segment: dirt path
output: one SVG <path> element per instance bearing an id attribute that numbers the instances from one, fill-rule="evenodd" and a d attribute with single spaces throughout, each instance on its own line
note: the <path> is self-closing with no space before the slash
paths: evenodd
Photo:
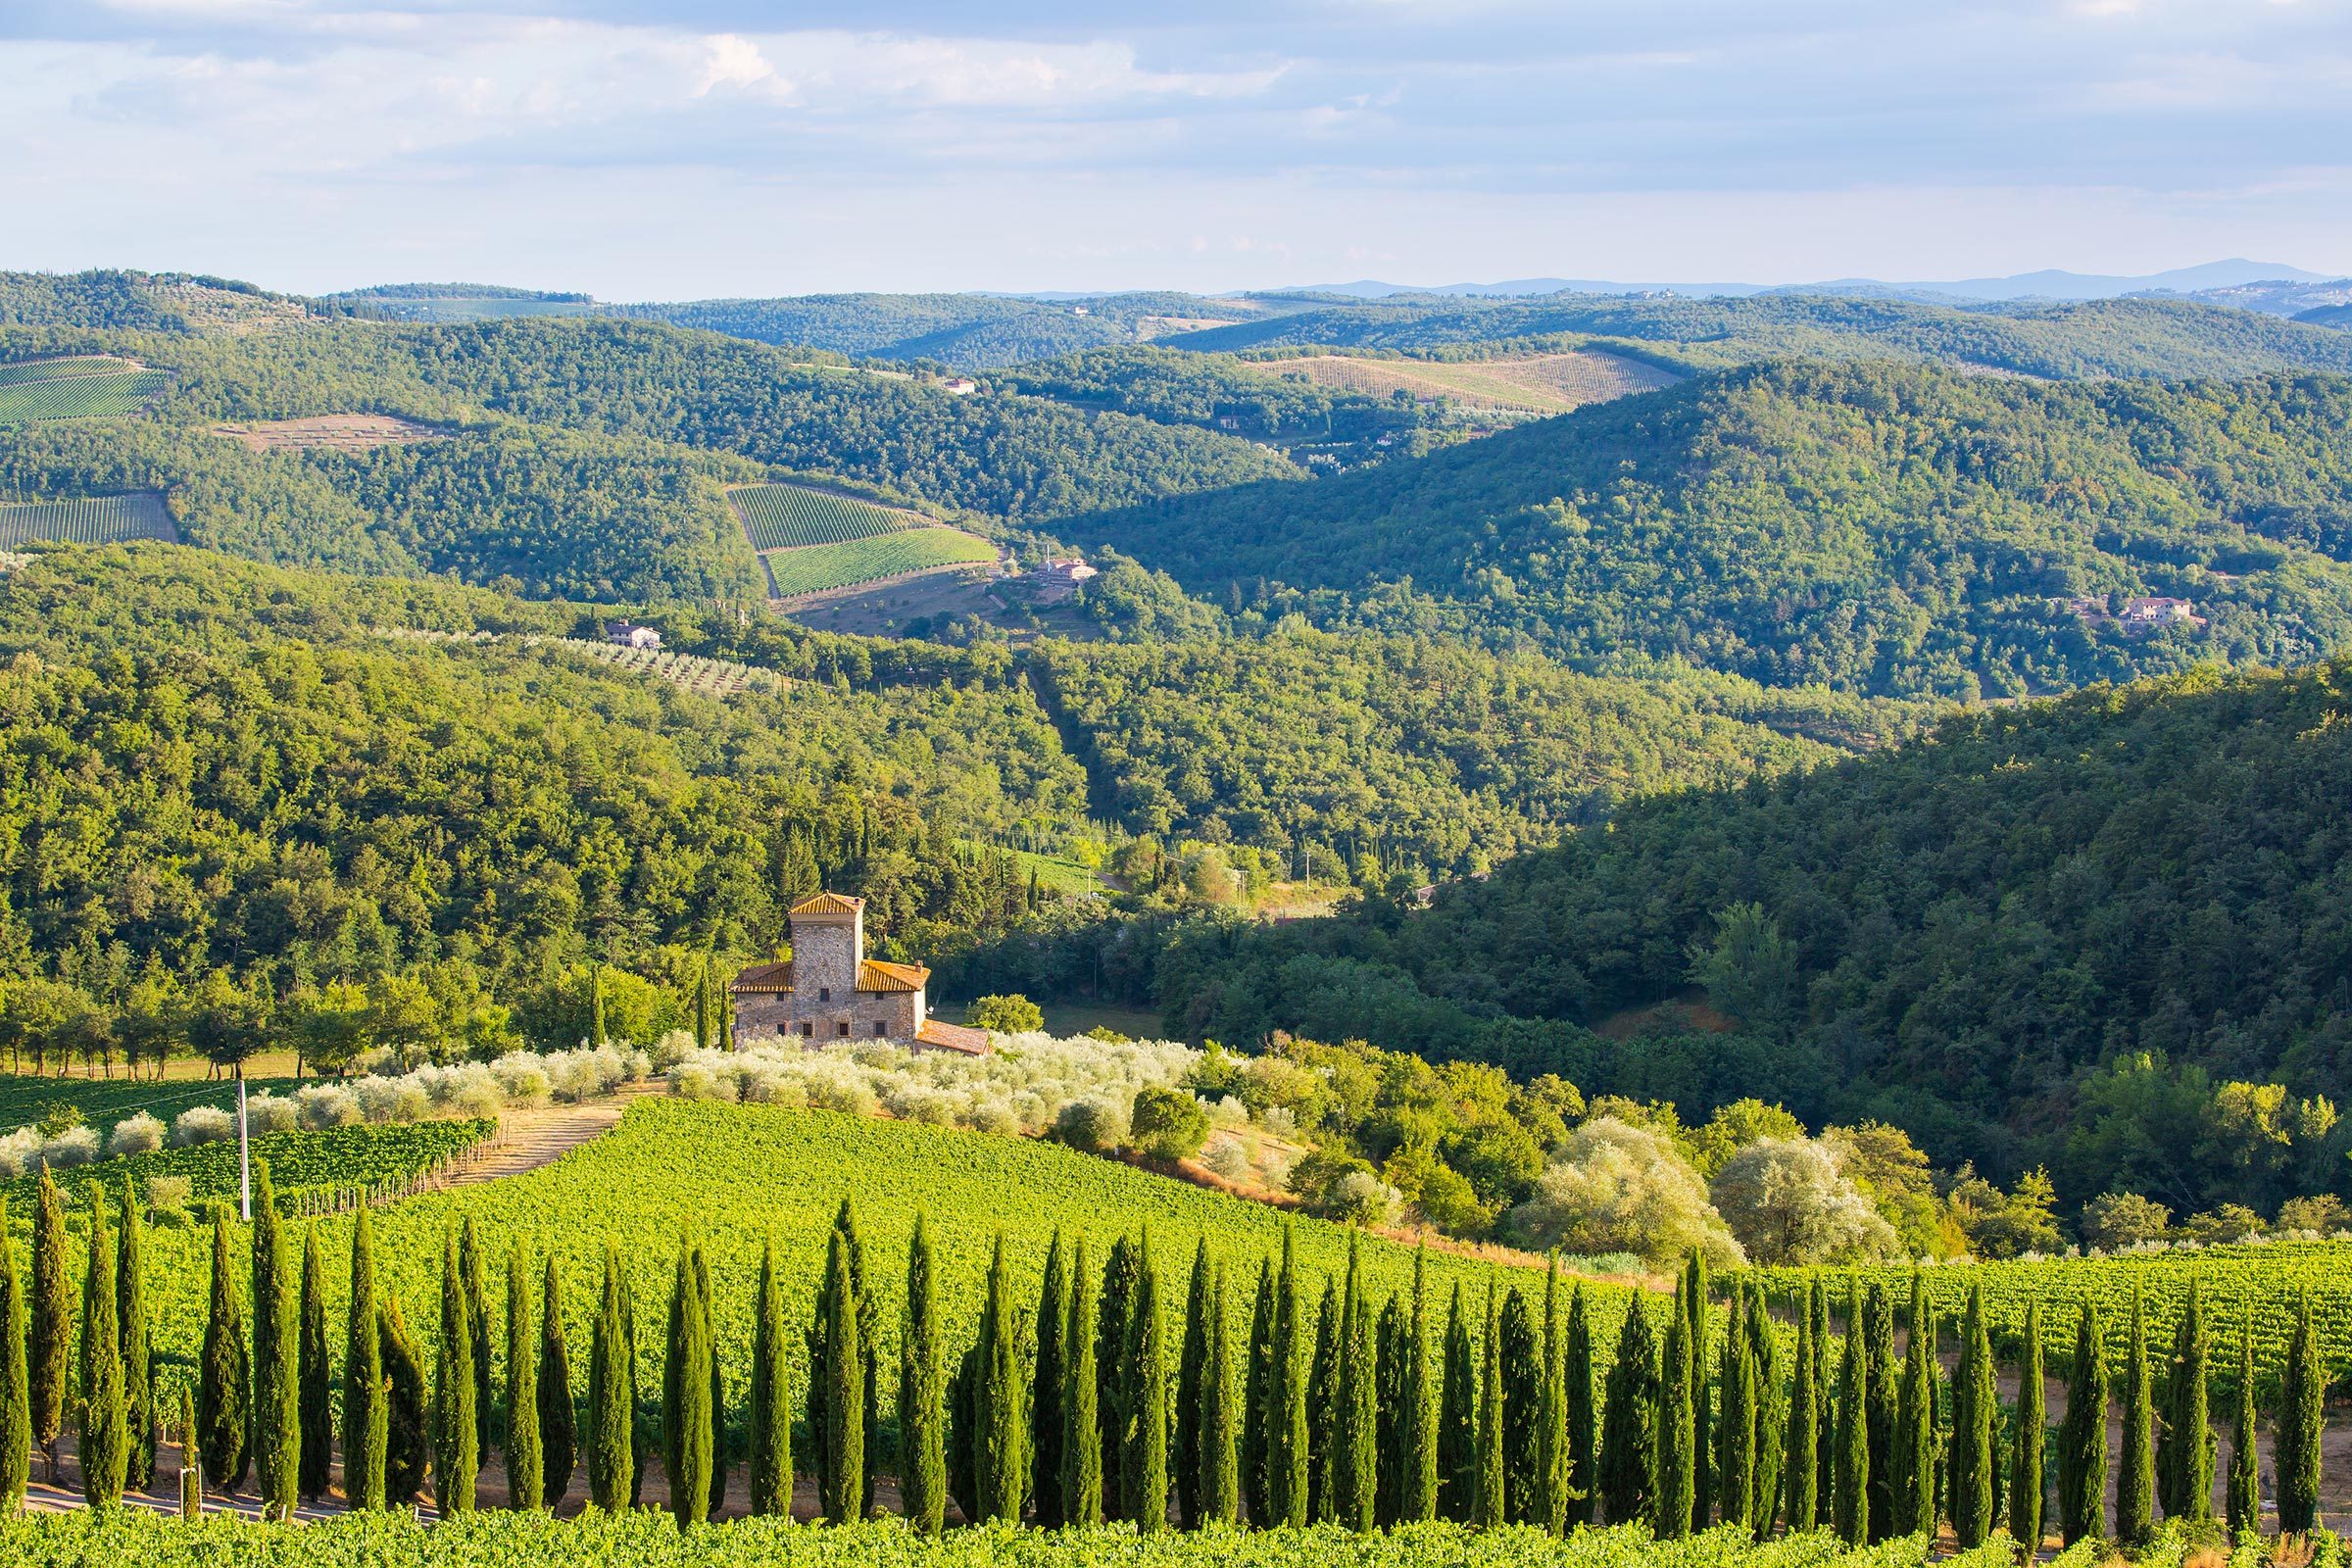
<path id="1" fill-rule="evenodd" d="M 510 1112 L 503 1117 L 498 1139 L 475 1158 L 450 1171 L 436 1186 L 447 1188 L 478 1184 L 537 1169 L 611 1130 L 636 1099 L 662 1092 L 659 1084 L 626 1085 L 612 1098 L 585 1103 L 554 1105 Z"/>

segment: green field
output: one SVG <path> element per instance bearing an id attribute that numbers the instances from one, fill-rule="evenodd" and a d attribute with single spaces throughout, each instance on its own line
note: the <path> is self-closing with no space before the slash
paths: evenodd
<path id="1" fill-rule="evenodd" d="M 268 1161 L 283 1208 L 296 1208 L 304 1193 L 326 1194 L 361 1188 L 380 1191 L 383 1183 L 403 1184 L 436 1164 L 455 1158 L 497 1132 L 496 1121 L 467 1119 L 334 1127 L 254 1135 L 250 1151 L 253 1158 Z M 139 1192 L 152 1177 L 186 1177 L 193 1200 L 234 1200 L 239 1193 L 240 1175 L 237 1145 L 232 1139 L 99 1160 L 56 1172 L 60 1187 L 79 1195 L 94 1181 L 116 1194 L 126 1179 Z M 28 1176 L 0 1184 L 13 1215 L 31 1212 L 38 1177 Z"/>
<path id="2" fill-rule="evenodd" d="M 764 553 L 776 596 L 785 598 L 856 586 L 906 573 L 991 561 L 997 557 L 997 547 L 973 535 L 944 526 L 906 528 L 859 539 Z"/>
<path id="3" fill-rule="evenodd" d="M 39 502 L 0 503 L 0 549 L 36 541 L 98 544 L 142 540 L 177 541 L 177 534 L 160 496 L 152 492 Z"/>
<path id="4" fill-rule="evenodd" d="M 732 488 L 727 496 L 742 518 L 755 549 L 764 551 L 842 543 L 925 524 L 919 515 L 796 485 L 765 484 Z"/>
<path id="5" fill-rule="evenodd" d="M 58 419 L 117 416 L 134 413 L 171 386 L 170 372 L 136 367 L 121 360 L 98 356 L 0 364 L 0 425 Z"/>

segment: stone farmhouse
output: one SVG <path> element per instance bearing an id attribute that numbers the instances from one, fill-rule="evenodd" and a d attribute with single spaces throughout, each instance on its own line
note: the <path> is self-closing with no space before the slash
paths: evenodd
<path id="1" fill-rule="evenodd" d="M 990 1050 L 988 1033 L 927 1017 L 928 967 L 865 958 L 861 900 L 823 891 L 793 906 L 789 912 L 792 959 L 747 966 L 731 983 L 734 1048 L 769 1041 L 795 1040 L 808 1049 L 856 1041 L 881 1040 L 908 1048 L 984 1054 Z"/>

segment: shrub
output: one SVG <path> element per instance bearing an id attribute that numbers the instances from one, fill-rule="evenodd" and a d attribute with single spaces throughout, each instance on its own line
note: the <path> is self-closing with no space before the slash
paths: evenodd
<path id="1" fill-rule="evenodd" d="M 145 1203 L 151 1211 L 185 1208 L 192 1195 L 193 1177 L 186 1175 L 153 1175 L 148 1178 L 145 1185 Z"/>
<path id="2" fill-rule="evenodd" d="M 1130 1137 L 1136 1147 L 1160 1158 L 1172 1160 L 1190 1157 L 1200 1152 L 1208 1132 L 1208 1112 L 1193 1094 L 1178 1088 L 1152 1087 L 1139 1090 L 1134 1097 L 1130 1118 Z"/>
<path id="3" fill-rule="evenodd" d="M 44 1141 L 40 1150 L 40 1158 L 53 1168 L 62 1169 L 86 1163 L 97 1157 L 101 1142 L 95 1128 L 82 1125 L 70 1128 Z"/>
<path id="4" fill-rule="evenodd" d="M 2106 1193 L 2090 1200 L 2082 1209 L 2082 1237 L 2086 1246 L 2106 1250 L 2117 1250 L 2163 1237 L 2170 1221 L 2170 1209 L 2137 1194 Z"/>
<path id="5" fill-rule="evenodd" d="M 2352 1213 L 2341 1199 L 2331 1194 L 2288 1200 L 2279 1208 L 2276 1228 L 2283 1232 L 2306 1232 L 2324 1236 L 2332 1235 L 2352 1224 Z"/>
<path id="6" fill-rule="evenodd" d="M 512 1103 L 529 1105 L 545 1104 L 554 1093 L 551 1076 L 541 1057 L 527 1053 L 509 1053 L 493 1062 L 490 1069 L 506 1101 Z"/>
<path id="7" fill-rule="evenodd" d="M 228 1111 L 218 1106 L 198 1105 L 181 1112 L 172 1122 L 172 1141 L 179 1146 L 192 1146 L 224 1140 L 235 1136 L 235 1120 Z"/>
<path id="8" fill-rule="evenodd" d="M 107 1141 L 111 1154 L 122 1156 L 155 1152 L 163 1147 L 167 1136 L 167 1129 L 162 1120 L 142 1110 L 117 1123 Z"/>
<path id="9" fill-rule="evenodd" d="M 1225 1138 L 1208 1147 L 1203 1157 L 1207 1169 L 1225 1180 L 1236 1182 L 1247 1181 L 1252 1174 L 1254 1168 L 1247 1148 L 1239 1138 Z"/>
<path id="10" fill-rule="evenodd" d="M 431 1114 L 431 1099 L 419 1077 L 413 1074 L 396 1077 L 368 1077 L 357 1081 L 353 1088 L 366 1120 L 373 1125 L 420 1120 Z"/>
<path id="11" fill-rule="evenodd" d="M 20 1128 L 0 1138 L 0 1178 L 12 1179 L 23 1176 L 35 1162 L 42 1140 L 36 1128 L 28 1126 Z"/>
<path id="12" fill-rule="evenodd" d="M 355 1124 L 362 1120 L 362 1109 L 357 1096 L 351 1089 L 335 1084 L 310 1084 L 296 1091 L 295 1101 L 302 1126 L 315 1130 Z"/>
<path id="13" fill-rule="evenodd" d="M 248 1097 L 246 1112 L 249 1133 L 254 1135 L 295 1131 L 299 1124 L 298 1108 L 293 1101 L 273 1094 L 259 1094 Z"/>
<path id="14" fill-rule="evenodd" d="M 1044 1027 L 1044 1016 L 1040 1007 L 1021 994 L 984 996 L 976 1000 L 966 1008 L 966 1025 L 1007 1035 L 1041 1031 Z"/>
<path id="15" fill-rule="evenodd" d="M 1382 1181 L 1369 1169 L 1348 1171 L 1331 1189 L 1322 1216 L 1340 1223 L 1373 1226 L 1395 1224 L 1402 1207 L 1401 1194 Z"/>
<path id="16" fill-rule="evenodd" d="M 1510 1213 L 1511 1227 L 1538 1250 L 1558 1247 L 1571 1253 L 1637 1252 L 1655 1265 L 1671 1263 L 1698 1247 L 1719 1266 L 1739 1266 L 1745 1254 L 1710 1202 L 1697 1175 L 1663 1135 L 1603 1114 L 1573 1130 L 1526 1200 Z"/>
<path id="17" fill-rule="evenodd" d="M 1751 1259 L 1765 1265 L 1874 1262 L 1899 1253 L 1901 1244 L 1892 1227 L 1843 1173 L 1829 1149 L 1804 1138 L 1763 1137 L 1739 1148 L 1724 1160 L 1711 1186 L 1712 1202 Z"/>
<path id="18" fill-rule="evenodd" d="M 63 1103 L 52 1107 L 33 1125 L 44 1142 L 85 1124 L 86 1117 L 76 1104 Z"/>
<path id="19" fill-rule="evenodd" d="M 1068 1146 L 1085 1152 L 1101 1153 L 1115 1150 L 1125 1143 L 1130 1132 L 1127 1106 L 1105 1096 L 1094 1096 L 1070 1102 L 1063 1106 L 1054 1121 L 1054 1136 Z"/>
<path id="20" fill-rule="evenodd" d="M 2194 1239 L 2209 1244 L 2225 1244 L 2242 1241 L 2260 1233 L 2265 1227 L 2260 1215 L 2250 1207 L 2235 1203 L 2223 1203 L 2214 1210 L 2192 1216 L 2185 1228 Z"/>

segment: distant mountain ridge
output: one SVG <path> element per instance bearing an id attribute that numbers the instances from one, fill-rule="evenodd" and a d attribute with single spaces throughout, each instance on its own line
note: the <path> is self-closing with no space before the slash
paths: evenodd
<path id="1" fill-rule="evenodd" d="M 1744 297 L 1765 294 L 1881 294 L 1934 300 L 2005 301 L 2027 299 L 2073 300 L 2108 299 L 2143 292 L 2198 293 L 2267 282 L 2311 284 L 2328 281 L 2330 276 L 2280 264 L 2232 259 L 2145 274 L 2096 274 L 2050 269 L 2002 276 L 1937 281 L 1892 281 L 1862 277 L 1770 284 L 1740 282 L 1635 282 L 1546 277 L 1427 286 L 1392 283 L 1370 279 L 1263 291 L 1278 294 L 1336 294 L 1373 300 L 1398 294 L 1514 298 L 1557 293 L 1660 294 L 1690 298 Z"/>

